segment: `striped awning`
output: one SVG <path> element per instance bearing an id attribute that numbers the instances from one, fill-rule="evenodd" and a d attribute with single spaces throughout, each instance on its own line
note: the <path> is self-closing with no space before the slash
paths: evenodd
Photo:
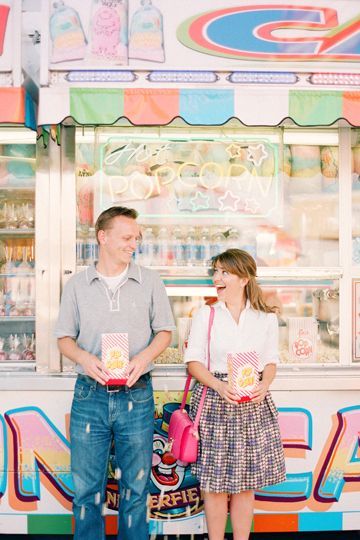
<path id="1" fill-rule="evenodd" d="M 34 103 L 31 97 L 24 87 L 0 87 L 0 124 L 13 124 L 24 125 L 31 129 L 36 129 L 36 119 Z"/>
<path id="2" fill-rule="evenodd" d="M 236 118 L 245 126 L 277 126 L 290 121 L 299 126 L 331 126 L 341 121 L 345 121 L 352 126 L 360 126 L 360 91 L 324 90 L 294 90 L 286 88 L 271 88 L 247 87 L 232 89 L 172 89 L 134 88 L 127 89 L 115 88 L 80 88 L 59 87 L 40 89 L 40 97 L 38 125 L 61 124 L 65 119 L 78 125 L 111 125 L 126 117 L 133 125 L 166 125 L 176 118 L 181 118 L 190 125 L 222 125 L 232 118 Z"/>

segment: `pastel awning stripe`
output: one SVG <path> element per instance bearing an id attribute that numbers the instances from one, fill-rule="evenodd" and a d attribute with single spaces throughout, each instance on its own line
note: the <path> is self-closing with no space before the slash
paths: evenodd
<path id="1" fill-rule="evenodd" d="M 54 124 L 59 124 L 69 117 L 70 117 L 70 104 L 71 100 L 70 95 L 69 88 L 65 87 L 53 87 L 51 88 L 40 88 L 39 95 L 38 124 L 40 126 L 44 126 Z M 78 99 L 81 100 L 81 93 Z M 76 114 L 75 110 L 74 114 Z"/>
<path id="2" fill-rule="evenodd" d="M 188 123 L 192 125 L 221 125 L 234 116 L 234 89 L 224 90 L 180 89 L 180 116 Z"/>
<path id="3" fill-rule="evenodd" d="M 342 104 L 342 99 L 343 95 L 341 91 L 300 91 L 290 90 L 289 95 L 289 116 L 294 122 L 300 126 L 328 126 L 333 124 L 340 118 L 342 118 L 343 109 Z"/>
<path id="4" fill-rule="evenodd" d="M 125 118 L 135 125 L 166 125 L 179 116 L 190 125 L 222 125 L 234 117 L 247 126 L 278 126 L 290 120 L 302 127 L 321 126 L 331 126 L 343 119 L 353 126 L 360 126 L 360 91 L 326 90 L 297 90 L 281 87 L 242 86 L 235 88 L 190 88 L 78 88 L 64 87 L 40 89 L 39 125 L 59 124 L 64 121 L 81 125 L 113 125 L 121 118 Z"/>
<path id="5" fill-rule="evenodd" d="M 70 114 L 77 123 L 82 124 L 111 124 L 124 115 L 124 89 L 112 88 L 101 89 L 95 88 L 70 88 Z"/>
<path id="6" fill-rule="evenodd" d="M 279 124 L 288 117 L 289 112 L 288 110 L 289 88 L 274 88 L 268 89 L 265 93 L 263 88 L 254 87 L 251 92 L 245 88 L 240 88 L 236 91 L 235 98 L 235 117 L 239 119 L 245 126 L 275 126 Z"/>
<path id="7" fill-rule="evenodd" d="M 21 124 L 26 126 L 32 129 L 36 129 L 36 122 L 34 105 L 30 96 L 23 87 L 2 87 L 0 90 L 0 123 Z"/>
<path id="8" fill-rule="evenodd" d="M 343 111 L 342 115 L 351 125 L 356 126 L 360 126 L 360 92 L 344 92 L 343 97 Z"/>
<path id="9" fill-rule="evenodd" d="M 179 89 L 126 89 L 124 97 L 124 114 L 134 125 L 164 125 L 170 123 L 175 117 L 179 116 Z"/>

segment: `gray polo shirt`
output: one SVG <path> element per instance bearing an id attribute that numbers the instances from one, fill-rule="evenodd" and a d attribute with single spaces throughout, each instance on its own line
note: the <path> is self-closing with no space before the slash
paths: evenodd
<path id="1" fill-rule="evenodd" d="M 94 264 L 75 275 L 66 283 L 62 295 L 59 315 L 55 328 L 55 334 L 56 338 L 69 337 L 75 339 L 79 347 L 95 355 L 101 360 L 101 333 L 128 332 L 130 358 L 146 348 L 152 340 L 155 334 L 163 330 L 171 331 L 175 329 L 174 321 L 170 305 L 163 282 L 157 272 L 139 266 L 131 262 L 128 271 L 126 279 L 112 292 L 98 275 Z M 84 372 L 78 363 L 75 368 L 78 373 Z M 149 372 L 154 366 L 150 365 Z"/>

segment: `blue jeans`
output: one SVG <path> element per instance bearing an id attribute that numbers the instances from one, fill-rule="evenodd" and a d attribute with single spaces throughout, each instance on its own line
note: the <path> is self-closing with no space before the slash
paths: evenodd
<path id="1" fill-rule="evenodd" d="M 119 527 L 118 538 L 122 540 L 148 540 L 149 536 L 147 518 L 147 499 L 152 459 L 154 416 L 154 404 L 152 384 L 149 376 L 142 387 L 109 394 L 105 388 L 89 377 L 80 374 L 76 383 L 70 418 L 71 464 L 75 493 L 73 504 L 73 510 L 75 518 L 75 531 L 74 540 L 101 540 L 105 538 L 105 531 L 103 514 L 106 484 L 108 475 L 108 464 L 111 444 L 114 440 L 116 461 L 120 473 L 119 484 Z"/>

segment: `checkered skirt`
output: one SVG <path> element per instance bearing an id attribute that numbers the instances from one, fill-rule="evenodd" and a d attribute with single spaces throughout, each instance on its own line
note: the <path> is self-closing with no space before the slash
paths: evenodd
<path id="1" fill-rule="evenodd" d="M 263 403 L 244 402 L 237 405 L 228 404 L 216 391 L 208 388 L 206 397 L 200 420 L 200 445 L 198 460 L 191 467 L 192 473 L 198 478 L 201 490 L 219 493 L 225 492 L 233 494 L 248 490 L 259 489 L 265 486 L 276 484 L 285 480 L 285 462 L 278 422 L 278 412 L 269 391 Z M 193 390 L 190 406 L 190 416 L 194 420 L 204 386 L 198 383 Z M 216 378 L 226 379 L 226 374 L 215 373 Z"/>

